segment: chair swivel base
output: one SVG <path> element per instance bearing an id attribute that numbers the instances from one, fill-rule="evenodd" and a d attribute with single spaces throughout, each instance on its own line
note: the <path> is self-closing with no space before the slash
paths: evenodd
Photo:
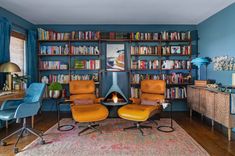
<path id="1" fill-rule="evenodd" d="M 141 133 L 143 137 L 144 135 L 144 133 L 142 129 L 146 128 L 151 129 L 152 129 L 152 126 L 140 125 L 140 122 L 136 122 L 138 123 L 134 123 L 135 126 L 128 127 L 123 129 L 125 132 L 125 130 L 134 129 L 138 129 Z"/>
<path id="2" fill-rule="evenodd" d="M 95 128 L 99 126 L 99 124 L 89 123 L 88 125 L 84 126 L 78 126 L 79 128 L 82 127 L 86 127 L 78 133 L 78 136 L 80 136 L 80 135 L 88 130 L 92 129 L 92 130 L 100 132 L 102 135 L 102 131 L 101 130 L 97 128 Z"/>
<path id="3" fill-rule="evenodd" d="M 23 127 L 18 130 L 14 132 L 8 136 L 2 139 L 0 143 L 2 147 L 3 146 L 5 146 L 8 144 L 5 141 L 5 140 L 18 133 L 19 133 L 16 143 L 14 145 L 13 149 L 15 154 L 19 152 L 19 148 L 18 150 L 17 145 L 20 139 L 23 137 L 24 133 L 30 133 L 40 138 L 41 139 L 40 144 L 43 144 L 41 145 L 45 144 L 45 142 L 42 137 L 43 133 L 31 128 L 27 128 L 26 125 L 26 121 L 24 121 L 23 126 Z"/>

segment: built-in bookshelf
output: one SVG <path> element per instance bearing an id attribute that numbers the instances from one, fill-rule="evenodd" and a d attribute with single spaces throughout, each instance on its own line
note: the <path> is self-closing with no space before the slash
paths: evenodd
<path id="1" fill-rule="evenodd" d="M 39 77 L 39 81 L 46 81 L 48 84 L 54 82 L 59 82 L 63 84 L 68 84 L 70 80 L 94 80 L 97 87 L 97 95 L 99 95 L 99 90 L 101 87 L 101 79 L 100 75 L 103 70 L 102 67 L 101 56 L 103 56 L 101 47 L 102 42 L 125 42 L 130 45 L 129 54 L 129 67 L 125 68 L 130 74 L 130 88 L 131 97 L 138 97 L 140 93 L 139 89 L 141 80 L 148 79 L 159 79 L 166 80 L 167 84 L 167 89 L 166 94 L 168 99 L 183 99 L 187 96 L 185 90 L 186 86 L 192 83 L 191 61 L 192 55 L 192 40 L 190 31 L 182 32 L 169 32 L 165 31 L 159 32 L 111 32 L 89 31 L 83 31 L 61 32 L 49 31 L 39 28 L 38 31 L 38 39 Z"/>

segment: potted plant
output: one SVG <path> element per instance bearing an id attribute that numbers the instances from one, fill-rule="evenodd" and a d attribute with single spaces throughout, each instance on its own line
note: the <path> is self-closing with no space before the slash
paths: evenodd
<path id="1" fill-rule="evenodd" d="M 62 94 L 62 89 L 63 89 L 61 84 L 57 82 L 53 82 L 53 84 L 52 82 L 48 88 L 49 90 L 49 97 L 52 98 L 60 98 Z"/>
<path id="2" fill-rule="evenodd" d="M 19 76 L 18 74 L 14 74 L 13 78 L 14 84 L 14 89 L 16 90 L 20 90 L 24 89 L 24 84 L 26 84 L 28 79 L 31 78 L 27 75 Z"/>

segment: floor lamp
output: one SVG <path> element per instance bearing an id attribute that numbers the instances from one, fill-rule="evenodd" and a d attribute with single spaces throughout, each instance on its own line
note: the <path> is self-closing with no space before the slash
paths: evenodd
<path id="1" fill-rule="evenodd" d="M 19 72 L 21 71 L 19 67 L 19 66 L 14 63 L 10 62 L 6 62 L 8 63 L 5 63 L 1 65 L 0 66 L 0 72 L 7 73 L 6 78 L 6 84 L 5 88 L 6 86 L 5 90 L 13 90 L 13 78 L 11 74 L 13 72 Z"/>

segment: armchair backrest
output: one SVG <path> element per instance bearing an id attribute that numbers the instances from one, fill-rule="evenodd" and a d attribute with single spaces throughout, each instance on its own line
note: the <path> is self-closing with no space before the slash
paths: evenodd
<path id="1" fill-rule="evenodd" d="M 96 99 L 95 92 L 95 84 L 93 80 L 72 80 L 74 81 L 70 81 L 69 85 L 70 95 L 70 100 L 74 101 L 76 99 L 87 99 L 91 100 L 90 99 L 94 101 L 94 103 Z"/>
<path id="2" fill-rule="evenodd" d="M 27 88 L 26 93 L 24 99 L 24 103 L 39 102 L 43 101 L 42 100 L 42 99 L 45 89 L 46 84 L 42 83 L 33 83 Z"/>
<path id="3" fill-rule="evenodd" d="M 150 100 L 164 100 L 165 98 L 166 82 L 163 80 L 145 80 L 141 81 L 141 99 Z"/>

